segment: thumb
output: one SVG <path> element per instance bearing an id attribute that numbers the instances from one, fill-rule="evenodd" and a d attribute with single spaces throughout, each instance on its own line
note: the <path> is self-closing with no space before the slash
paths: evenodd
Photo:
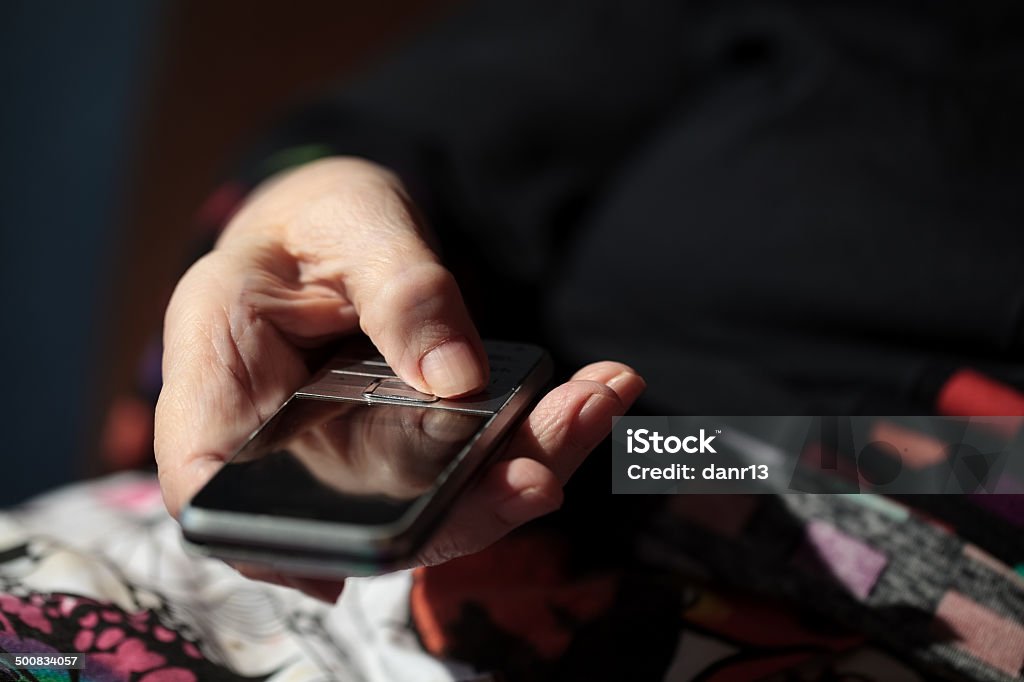
<path id="1" fill-rule="evenodd" d="M 368 282 L 360 282 L 353 293 L 353 300 L 360 318 L 360 325 L 402 379 L 419 390 L 443 397 L 453 397 L 478 391 L 487 384 L 488 366 L 482 343 L 466 309 L 453 276 L 439 264 L 430 260 L 433 256 L 424 254 L 421 262 L 395 262 L 377 265 L 378 271 L 370 276 L 384 284 L 378 286 Z M 359 292 L 360 285 L 368 289 Z"/>
<path id="2" fill-rule="evenodd" d="M 488 382 L 488 369 L 485 351 L 454 278 L 426 243 L 413 206 L 397 177 L 374 164 L 349 160 L 327 164 L 318 164 L 307 172 L 325 175 L 306 185 L 330 189 L 312 201 L 302 202 L 304 209 L 287 232 L 288 250 L 304 261 L 303 276 L 339 287 L 358 315 L 360 325 L 398 375 L 415 389 L 443 397 L 453 397 L 481 390 Z"/>

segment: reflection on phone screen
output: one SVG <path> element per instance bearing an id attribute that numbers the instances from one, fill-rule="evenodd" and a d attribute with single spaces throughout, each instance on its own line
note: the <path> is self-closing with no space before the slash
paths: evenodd
<path id="1" fill-rule="evenodd" d="M 291 400 L 225 467 L 196 499 L 196 504 L 231 511 L 355 523 L 385 523 L 395 520 L 413 501 L 432 490 L 454 464 L 454 460 L 490 417 L 421 407 L 343 402 L 302 397 Z"/>

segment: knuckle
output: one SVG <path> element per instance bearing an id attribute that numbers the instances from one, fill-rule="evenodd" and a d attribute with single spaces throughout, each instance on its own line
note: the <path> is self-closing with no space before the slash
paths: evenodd
<path id="1" fill-rule="evenodd" d="M 354 204 L 343 196 L 330 194 L 319 196 L 308 201 L 294 219 L 284 221 L 282 229 L 284 251 L 295 261 L 306 264 L 315 269 L 309 274 L 316 278 L 327 278 L 347 269 L 348 255 L 356 251 L 347 242 L 347 227 L 355 222 L 354 213 Z M 324 272 L 317 272 L 317 267 L 322 267 Z"/>
<path id="2" fill-rule="evenodd" d="M 444 299 L 455 291 L 454 277 L 439 263 L 427 262 L 417 264 L 407 268 L 393 277 L 383 291 L 385 301 L 390 309 L 400 313 L 410 313 L 419 311 L 426 307 L 439 305 Z"/>
<path id="3" fill-rule="evenodd" d="M 574 387 L 582 393 L 588 396 L 598 395 L 616 402 L 620 402 L 618 396 L 614 390 L 605 384 L 598 381 L 583 380 L 574 383 Z"/>
<path id="4" fill-rule="evenodd" d="M 371 293 L 362 307 L 361 324 L 364 331 L 372 336 L 394 325 L 396 320 L 414 319 L 418 321 L 427 321 L 440 318 L 448 300 L 458 292 L 453 276 L 440 264 L 432 262 L 423 262 L 408 267 L 382 281 L 376 291 Z"/>
<path id="5" fill-rule="evenodd" d="M 571 420 L 566 418 L 576 401 L 568 388 L 564 386 L 551 394 L 537 406 L 532 416 L 530 425 L 536 439 L 545 450 L 561 447 L 566 441 Z"/>
<path id="6" fill-rule="evenodd" d="M 486 543 L 479 540 L 477 536 L 481 534 L 481 528 L 470 529 L 457 527 L 443 529 L 417 557 L 417 563 L 426 566 L 438 565 L 485 548 Z"/>
<path id="7" fill-rule="evenodd" d="M 575 426 L 577 417 L 585 404 L 595 395 L 613 401 L 617 405 L 622 404 L 614 390 L 599 382 L 586 380 L 576 380 L 557 389 L 536 408 L 535 413 L 536 421 L 531 423 L 538 440 L 547 450 L 561 450 L 566 449 L 574 451 L 586 450 L 593 446 Z"/>

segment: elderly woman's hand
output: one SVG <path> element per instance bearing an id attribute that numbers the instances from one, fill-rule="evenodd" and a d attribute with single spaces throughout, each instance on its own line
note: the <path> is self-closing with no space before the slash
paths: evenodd
<path id="1" fill-rule="evenodd" d="M 164 501 L 174 515 L 249 434 L 308 378 L 307 353 L 328 340 L 363 329 L 402 379 L 422 391 L 449 398 L 483 389 L 489 379 L 486 356 L 455 281 L 431 249 L 400 182 L 389 172 L 362 159 L 334 158 L 311 163 L 263 184 L 234 218 L 213 251 L 196 263 L 179 282 L 165 316 L 164 386 L 157 406 L 155 446 Z M 518 525 L 560 507 L 563 484 L 591 450 L 608 434 L 613 416 L 622 414 L 645 387 L 641 378 L 623 364 L 604 362 L 584 367 L 568 382 L 545 396 L 510 441 L 506 455 L 461 500 L 420 559 L 425 563 L 442 561 L 486 547 Z M 320 582 L 265 574 L 323 597 L 338 594 Z"/>

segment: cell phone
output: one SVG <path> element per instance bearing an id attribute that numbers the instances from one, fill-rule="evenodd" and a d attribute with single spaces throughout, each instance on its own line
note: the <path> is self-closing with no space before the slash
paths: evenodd
<path id="1" fill-rule="evenodd" d="M 408 565 L 461 494 L 493 458 L 505 438 L 528 411 L 551 377 L 550 355 L 535 345 L 485 340 L 491 373 L 490 384 L 479 394 L 457 399 L 441 399 L 418 391 L 402 381 L 367 341 L 352 341 L 341 347 L 332 359 L 260 426 L 182 510 L 180 520 L 188 550 L 298 575 L 329 577 L 369 575 Z"/>

